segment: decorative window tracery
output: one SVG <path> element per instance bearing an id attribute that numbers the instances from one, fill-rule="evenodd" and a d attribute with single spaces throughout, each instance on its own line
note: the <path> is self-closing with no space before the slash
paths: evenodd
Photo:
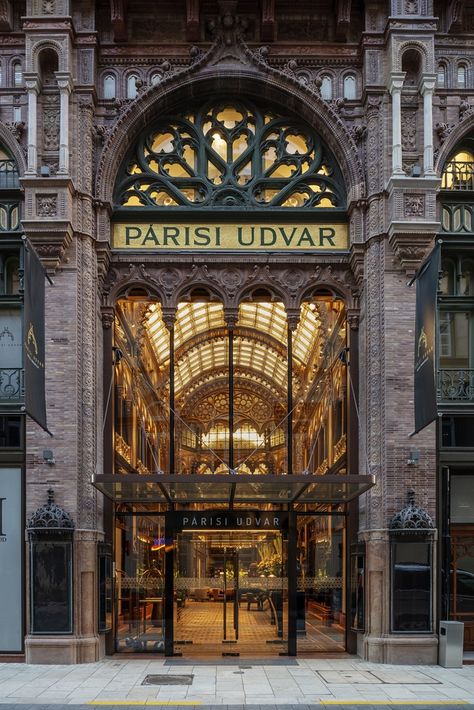
<path id="1" fill-rule="evenodd" d="M 337 165 L 318 136 L 305 124 L 267 111 L 263 113 L 247 102 L 226 102 L 207 106 L 177 118 L 165 118 L 143 136 L 125 162 L 116 190 L 116 204 L 125 207 L 171 208 L 182 207 L 201 208 L 205 207 L 286 208 L 345 208 L 345 196 L 342 177 Z"/>

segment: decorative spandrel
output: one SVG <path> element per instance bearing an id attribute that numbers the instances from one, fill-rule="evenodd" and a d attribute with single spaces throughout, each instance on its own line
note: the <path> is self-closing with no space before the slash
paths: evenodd
<path id="1" fill-rule="evenodd" d="M 267 112 L 261 112 L 249 103 L 231 102 L 217 105 L 212 104 L 178 118 L 166 118 L 142 136 L 124 163 L 116 190 L 115 203 L 123 207 L 147 207 L 158 208 L 191 207 L 300 208 L 345 208 L 345 197 L 342 176 L 336 163 L 318 136 L 306 124 Z"/>

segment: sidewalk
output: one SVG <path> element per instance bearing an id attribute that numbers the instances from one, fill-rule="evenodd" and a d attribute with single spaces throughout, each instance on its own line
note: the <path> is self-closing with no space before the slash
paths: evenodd
<path id="1" fill-rule="evenodd" d="M 218 663 L 187 665 L 173 659 L 125 659 L 114 657 L 101 662 L 76 666 L 8 664 L 0 664 L 0 704 L 60 704 L 119 705 L 123 704 L 182 705 L 312 705 L 320 703 L 324 705 L 385 703 L 462 705 L 474 702 L 474 666 L 465 666 L 461 669 L 446 669 L 436 666 L 391 666 L 367 663 L 357 659 L 326 660 L 312 659 L 283 659 L 272 662 L 246 660 Z M 159 685 L 143 685 L 146 675 L 166 676 L 158 679 Z"/>

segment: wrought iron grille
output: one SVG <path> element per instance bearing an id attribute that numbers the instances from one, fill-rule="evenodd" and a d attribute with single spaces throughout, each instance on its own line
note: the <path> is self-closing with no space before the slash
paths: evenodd
<path id="1" fill-rule="evenodd" d="M 144 207 L 163 208 L 184 207 L 201 208 L 205 207 L 284 208 L 344 208 L 346 199 L 341 172 L 320 138 L 302 122 L 259 110 L 248 102 L 231 101 L 218 104 L 213 103 L 177 118 L 166 117 L 140 138 L 124 163 L 115 193 L 115 204 L 125 207 Z"/>
<path id="2" fill-rule="evenodd" d="M 438 378 L 437 389 L 438 401 L 474 401 L 474 369 L 443 369 L 438 371 Z"/>
<path id="3" fill-rule="evenodd" d="M 467 191 L 465 190 L 474 190 L 474 162 L 468 161 L 460 161 L 454 160 L 447 163 L 442 176 L 442 189 Z"/>
<path id="4" fill-rule="evenodd" d="M 24 397 L 24 370 L 21 368 L 0 368 L 0 401 L 5 402 L 13 402 L 22 401 Z"/>

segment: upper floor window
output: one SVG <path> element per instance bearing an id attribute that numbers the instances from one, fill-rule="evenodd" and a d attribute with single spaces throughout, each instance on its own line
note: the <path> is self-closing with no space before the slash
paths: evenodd
<path id="1" fill-rule="evenodd" d="M 127 79 L 127 98 L 130 99 L 135 99 L 137 96 L 137 88 L 136 83 L 138 79 L 137 75 L 132 74 L 134 75 L 130 75 Z"/>
<path id="2" fill-rule="evenodd" d="M 151 77 L 151 84 L 154 86 L 158 85 L 160 82 L 162 77 L 161 76 L 159 73 L 154 73 Z"/>
<path id="3" fill-rule="evenodd" d="M 114 75 L 109 74 L 104 77 L 103 87 L 104 99 L 109 100 L 116 98 L 116 80 Z"/>
<path id="4" fill-rule="evenodd" d="M 442 295 L 447 296 L 474 296 L 474 257 L 451 256 L 442 259 L 442 270 L 439 285 L 439 290 Z"/>
<path id="5" fill-rule="evenodd" d="M 438 88 L 446 88 L 447 84 L 447 77 L 446 66 L 443 64 L 439 64 L 437 70 L 437 84 Z"/>
<path id="6" fill-rule="evenodd" d="M 298 120 L 284 117 L 268 110 L 262 112 L 248 102 L 227 101 L 219 104 L 213 103 L 178 116 L 164 118 L 138 141 L 124 162 L 115 192 L 115 204 L 128 207 L 211 207 L 215 206 L 255 208 L 344 208 L 345 192 L 341 173 L 335 161 L 321 140 L 310 127 Z"/>
<path id="7" fill-rule="evenodd" d="M 332 100 L 333 94 L 333 89 L 332 80 L 330 76 L 324 75 L 321 80 L 322 82 L 320 87 L 321 97 L 325 100 Z"/>
<path id="8" fill-rule="evenodd" d="M 4 290 L 5 294 L 14 295 L 18 294 L 20 289 L 19 262 L 18 257 L 13 256 L 8 258 L 5 260 L 4 271 Z"/>
<path id="9" fill-rule="evenodd" d="M 21 62 L 18 61 L 13 64 L 13 74 L 14 86 L 17 87 L 21 87 L 23 83 L 23 74 Z"/>
<path id="10" fill-rule="evenodd" d="M 459 64 L 457 70 L 457 84 L 458 88 L 466 88 L 467 86 L 467 69 L 465 65 L 463 64 Z"/>
<path id="11" fill-rule="evenodd" d="M 444 189 L 457 190 L 470 190 L 474 189 L 474 153 L 468 149 L 462 149 L 455 154 L 452 159 L 448 161 L 443 172 L 442 179 L 442 183 L 441 187 Z"/>
<path id="12" fill-rule="evenodd" d="M 354 100 L 356 97 L 356 80 L 354 75 L 348 75 L 344 77 L 343 91 L 343 95 L 345 99 L 350 100 Z"/>
<path id="13" fill-rule="evenodd" d="M 18 176 L 18 172 L 16 163 L 6 151 L 0 146 L 0 188 L 19 188 Z M 0 229 L 3 222 L 1 215 L 1 208 L 0 211 Z M 17 227 L 7 227 L 15 229 Z"/>

